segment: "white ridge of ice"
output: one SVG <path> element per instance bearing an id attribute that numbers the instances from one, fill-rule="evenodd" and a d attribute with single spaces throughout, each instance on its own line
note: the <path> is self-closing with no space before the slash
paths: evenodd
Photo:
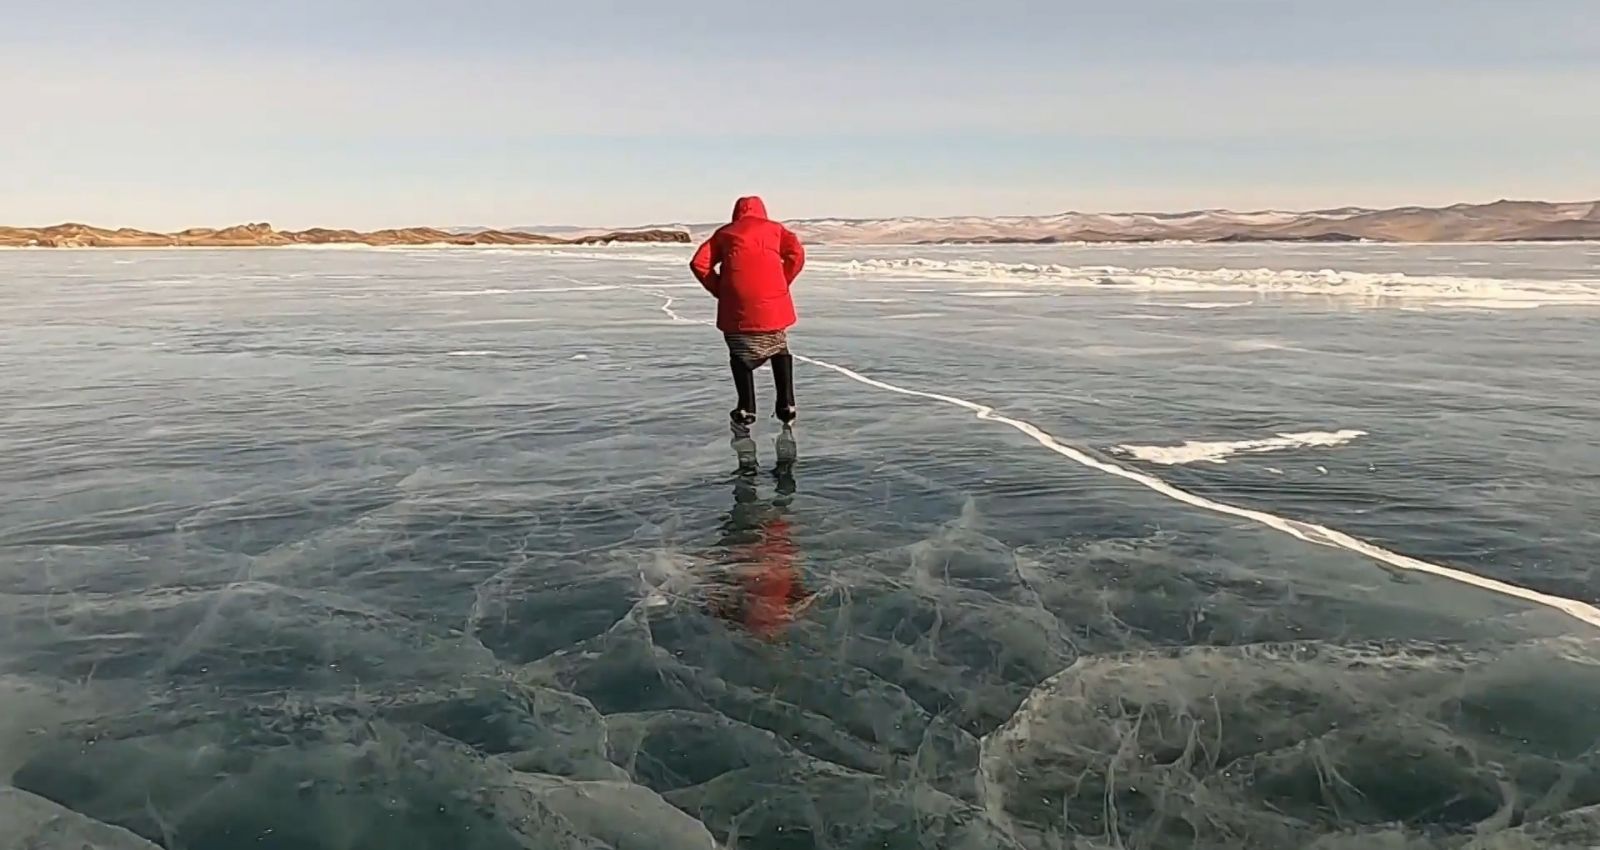
<path id="1" fill-rule="evenodd" d="M 504 318 L 469 320 L 449 323 L 445 326 L 456 327 L 488 326 L 497 325 L 536 324 L 547 320 L 543 318 L 516 317 L 518 318 Z"/>
<path id="2" fill-rule="evenodd" d="M 1119 445 L 1117 450 L 1146 462 L 1162 465 L 1180 465 L 1201 462 L 1225 464 L 1227 458 L 1237 454 L 1251 454 L 1273 452 L 1305 447 L 1331 447 L 1345 444 L 1368 434 L 1364 430 L 1344 429 L 1334 432 L 1315 431 L 1278 434 L 1272 438 L 1234 441 L 1203 441 L 1189 440 L 1178 446 L 1140 445 Z"/>
<path id="3" fill-rule="evenodd" d="M 588 250 L 547 249 L 538 251 L 537 255 L 581 259 L 624 260 L 640 262 L 682 264 L 686 267 L 692 253 L 688 249 L 680 253 L 666 253 L 658 250 L 654 251 L 633 250 L 626 246 L 617 246 L 604 251 Z"/>
<path id="4" fill-rule="evenodd" d="M 466 290 L 434 290 L 426 294 L 436 296 L 488 296 L 522 294 L 553 294 L 606 291 L 618 288 L 610 285 L 587 285 L 579 286 L 507 289 L 503 288 L 490 288 Z"/>
<path id="5" fill-rule="evenodd" d="M 1046 449 L 1086 467 L 1136 483 L 1180 503 L 1219 514 L 1248 520 L 1311 544 L 1346 550 L 1401 570 L 1424 573 L 1555 610 L 1600 629 L 1600 608 L 1574 599 L 1544 593 L 1532 589 L 1405 555 L 1328 527 L 1217 501 L 1173 486 L 1162 479 L 1100 459 L 1062 443 L 1032 423 L 1001 414 L 990 406 L 951 395 L 907 388 L 866 376 L 849 368 L 797 352 L 795 359 L 839 374 L 852 380 L 887 392 L 934 401 L 967 410 L 981 420 L 1007 425 L 1036 441 Z M 712 323 L 685 318 L 672 309 L 675 299 L 667 293 L 637 290 L 663 299 L 660 309 L 675 322 L 705 325 Z"/>
<path id="6" fill-rule="evenodd" d="M 977 280 L 1012 282 L 1043 286 L 1125 289 L 1146 292 L 1250 292 L 1371 297 L 1445 302 L 1460 301 L 1507 306 L 1559 304 L 1600 305 L 1600 287 L 1573 281 L 1550 281 L 1358 272 L 1327 269 L 1318 271 L 1259 269 L 1226 269 L 1205 270 L 1168 267 L 1132 269 L 1114 266 L 1071 266 L 1056 264 L 1005 263 L 977 260 L 946 260 L 915 258 L 858 260 L 835 264 L 848 275 L 911 279 Z"/>

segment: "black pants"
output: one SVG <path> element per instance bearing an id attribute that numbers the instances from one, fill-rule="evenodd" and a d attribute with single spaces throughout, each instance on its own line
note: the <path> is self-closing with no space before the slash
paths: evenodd
<path id="1" fill-rule="evenodd" d="M 779 420 L 787 422 L 793 419 L 796 404 L 793 380 L 793 357 L 789 352 L 772 356 L 770 360 L 774 374 L 776 393 L 776 410 Z M 737 357 L 730 357 L 730 366 L 738 398 L 737 412 L 746 412 L 753 418 L 756 412 L 754 370 Z"/>

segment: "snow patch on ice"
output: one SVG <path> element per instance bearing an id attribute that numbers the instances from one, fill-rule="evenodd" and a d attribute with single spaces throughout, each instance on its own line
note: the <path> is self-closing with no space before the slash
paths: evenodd
<path id="1" fill-rule="evenodd" d="M 1229 457 L 1240 454 L 1256 454 L 1310 447 L 1331 447 L 1343 445 L 1367 434 L 1363 430 L 1345 429 L 1334 432 L 1315 431 L 1279 434 L 1271 438 L 1233 441 L 1189 441 L 1177 446 L 1143 445 L 1122 445 L 1117 447 L 1117 451 L 1150 463 L 1165 465 L 1181 465 L 1200 462 L 1224 464 Z"/>
<path id="2" fill-rule="evenodd" d="M 913 258 L 856 260 L 838 264 L 847 275 L 922 280 L 989 281 L 1023 283 L 1036 286 L 1103 288 L 1151 292 L 1250 292 L 1399 299 L 1445 303 L 1467 301 L 1476 306 L 1512 307 L 1555 305 L 1600 305 L 1600 287 L 1590 282 L 1507 279 L 1324 270 L 1226 269 L 1203 270 L 1172 267 L 1128 268 L 1113 266 L 1072 266 L 1057 264 L 1006 263 L 980 260 L 946 260 Z M 1243 302 L 1231 302 L 1228 306 L 1242 306 Z"/>

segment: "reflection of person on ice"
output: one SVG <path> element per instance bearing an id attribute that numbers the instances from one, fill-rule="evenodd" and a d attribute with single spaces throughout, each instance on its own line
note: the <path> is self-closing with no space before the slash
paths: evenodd
<path id="1" fill-rule="evenodd" d="M 734 436 L 747 436 L 756 418 L 754 371 L 770 359 L 776 384 L 775 416 L 788 428 L 797 417 L 793 381 L 793 359 L 788 350 L 787 330 L 798 321 L 789 288 L 804 268 L 804 248 L 796 235 L 781 224 L 768 218 L 763 200 L 752 196 L 738 199 L 730 223 L 720 228 L 695 252 L 690 268 L 701 285 L 718 300 L 717 328 L 724 333 L 730 353 L 730 364 L 738 398 L 737 407 L 729 414 Z"/>
<path id="2" fill-rule="evenodd" d="M 711 595 L 711 612 L 716 616 L 738 624 L 754 635 L 765 640 L 776 639 L 817 597 L 803 586 L 797 564 L 798 550 L 791 537 L 788 523 L 779 515 L 764 521 L 754 531 L 755 539 L 733 548 L 730 553 L 742 561 L 732 567 L 721 581 L 722 587 Z"/>
<path id="3" fill-rule="evenodd" d="M 738 625 L 765 642 L 778 639 L 819 597 L 805 588 L 800 567 L 801 553 L 788 518 L 788 508 L 796 486 L 787 466 L 781 463 L 777 471 L 777 495 L 768 501 L 759 497 L 754 476 L 741 476 L 734 482 L 734 505 L 722 522 L 715 559 L 719 567 L 712 572 L 706 598 L 709 614 Z"/>

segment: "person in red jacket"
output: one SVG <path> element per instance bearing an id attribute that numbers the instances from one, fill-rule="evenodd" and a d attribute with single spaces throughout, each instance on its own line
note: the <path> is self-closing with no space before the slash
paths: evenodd
<path id="1" fill-rule="evenodd" d="M 734 435 L 747 437 L 756 417 L 754 371 L 769 360 L 773 366 L 777 400 L 775 414 L 787 429 L 797 417 L 793 383 L 793 360 L 788 347 L 787 332 L 798 320 L 789 289 L 804 267 L 805 251 L 799 239 L 785 226 L 768 218 L 765 203 L 756 196 L 738 198 L 730 223 L 719 228 L 695 253 L 690 265 L 693 275 L 717 301 L 717 328 L 724 334 L 730 353 L 730 364 L 738 399 L 736 408 L 729 414 Z"/>

